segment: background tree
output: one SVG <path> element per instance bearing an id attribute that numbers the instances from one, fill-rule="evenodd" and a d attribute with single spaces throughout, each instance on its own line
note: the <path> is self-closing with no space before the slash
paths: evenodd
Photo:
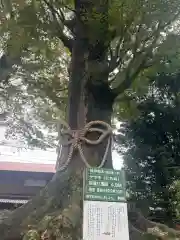
<path id="1" fill-rule="evenodd" d="M 174 71 L 174 73 L 163 71 L 165 72 L 159 74 L 151 80 L 148 93 L 136 99 L 138 106 L 139 116 L 133 119 L 125 125 L 125 144 L 128 149 L 125 155 L 125 165 L 127 172 L 128 183 L 130 194 L 130 198 L 137 203 L 137 206 L 143 210 L 145 214 L 153 220 L 162 222 L 171 225 L 176 221 L 178 205 L 178 191 L 176 194 L 173 186 L 179 186 L 177 181 L 179 178 L 179 173 L 180 137 L 179 139 L 180 132 L 179 121 L 180 117 L 179 113 L 180 103 L 180 80 L 180 74 Z"/>
<path id="2" fill-rule="evenodd" d="M 179 37 L 175 30 L 178 25 L 180 7 L 178 1 L 130 1 L 104 0 L 99 2 L 94 0 L 81 0 L 67 1 L 51 0 L 31 1 L 8 0 L 2 1 L 1 22 L 1 38 L 3 53 L 1 60 L 2 72 L 2 93 L 7 93 L 10 85 L 18 98 L 9 98 L 13 106 L 20 106 L 13 109 L 13 117 L 20 115 L 19 127 L 25 125 L 32 130 L 30 136 L 39 133 L 38 140 L 44 137 L 36 126 L 30 113 L 31 122 L 27 117 L 27 113 L 32 107 L 36 110 L 44 107 L 55 110 L 47 116 L 52 116 L 54 120 L 59 120 L 62 112 L 62 97 L 68 96 L 67 111 L 67 122 L 71 129 L 81 129 L 87 121 L 100 120 L 110 124 L 113 113 L 113 104 L 119 95 L 125 96 L 132 83 L 142 84 L 141 79 L 150 74 L 153 68 L 157 68 L 159 63 L 165 62 L 163 52 L 171 47 L 169 41 L 174 44 Z M 55 235 L 62 239 L 66 238 L 73 239 L 79 238 L 79 234 L 81 223 L 81 182 L 84 165 L 78 155 L 74 154 L 71 162 L 64 171 L 57 171 L 53 179 L 39 195 L 20 209 L 13 212 L 9 218 L 5 219 L 0 226 L 1 240 L 17 238 L 21 230 L 26 230 L 26 225 L 37 224 L 47 214 L 54 212 L 53 217 L 48 225 L 48 234 Z M 92 165 L 98 165 L 104 153 L 107 138 L 101 145 L 97 146 L 93 150 L 89 147 L 85 146 L 86 155 Z M 130 224 L 131 230 L 131 239 L 140 239 L 143 235 L 139 230 L 146 232 L 148 227 L 155 226 L 141 217 L 137 218 L 143 220 L 143 224 L 139 225 L 137 230 Z M 68 157 L 68 147 L 62 149 L 62 154 L 58 161 L 61 166 Z M 111 151 L 109 151 L 105 167 L 112 167 Z M 96 139 L 100 135 L 94 134 L 88 134 L 87 138 Z M 33 115 L 41 122 L 43 114 L 38 115 L 36 111 Z M 20 87 L 12 83 L 13 79 L 20 79 Z M 60 91 L 68 84 L 68 90 Z M 42 230 L 38 224 L 38 229 L 42 234 Z M 3 104 L 7 98 L 2 98 Z M 54 225 L 58 229 L 52 229 Z M 115 115 L 119 112 L 114 110 Z M 21 99 L 25 100 L 23 105 Z"/>

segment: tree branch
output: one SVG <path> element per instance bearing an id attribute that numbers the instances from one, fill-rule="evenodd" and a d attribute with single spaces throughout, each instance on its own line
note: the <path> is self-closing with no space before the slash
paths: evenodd
<path id="1" fill-rule="evenodd" d="M 155 61 L 152 61 L 153 50 L 156 45 L 158 40 L 160 36 L 160 32 L 164 30 L 174 22 L 180 14 L 179 10 L 169 21 L 163 24 L 160 20 L 158 24 L 157 24 L 154 30 L 150 35 L 146 36 L 141 39 L 139 39 L 140 30 L 142 26 L 142 20 L 144 16 L 142 16 L 141 22 L 140 22 L 136 32 L 135 38 L 135 42 L 133 44 L 132 48 L 127 49 L 124 45 L 123 47 L 120 45 L 123 44 L 123 40 L 124 39 L 120 38 L 116 46 L 115 52 L 114 55 L 111 49 L 111 59 L 109 63 L 109 72 L 111 72 L 116 68 L 118 68 L 121 64 L 121 63 L 123 56 L 123 51 L 127 52 L 128 50 L 132 51 L 133 58 L 132 59 L 128 65 L 126 70 L 124 70 L 124 76 L 121 82 L 117 87 L 113 89 L 113 91 L 116 95 L 116 96 L 120 94 L 130 87 L 135 78 L 137 77 L 140 72 L 152 66 Z M 122 74 L 122 72 L 120 72 L 116 75 L 111 77 L 110 81 L 109 82 L 110 84 L 115 81 L 120 74 Z M 139 58 L 140 57 L 141 62 L 137 63 Z M 131 69 L 135 68 L 133 73 Z M 119 49 L 122 47 L 122 51 Z M 148 59 L 150 56 L 151 60 Z"/>
<path id="2" fill-rule="evenodd" d="M 118 57 L 117 50 L 118 46 L 116 46 L 116 50 L 114 55 L 111 46 L 109 50 L 110 54 L 110 59 L 108 68 L 108 72 L 111 73 L 120 65 L 120 57 Z"/>
<path id="3" fill-rule="evenodd" d="M 57 15 L 62 22 L 65 20 L 64 14 L 63 13 L 61 9 L 59 9 L 60 11 L 60 13 L 58 12 L 48 0 L 43 0 L 48 7 L 52 14 L 55 19 L 53 20 L 57 20 L 56 15 Z"/>
<path id="4" fill-rule="evenodd" d="M 131 16 L 126 23 L 123 29 L 121 30 L 122 32 L 120 35 L 118 40 L 117 41 L 114 52 L 112 48 L 110 48 L 110 54 L 109 69 L 109 73 L 113 72 L 113 71 L 121 65 L 123 61 L 123 59 L 125 55 L 130 49 L 128 37 L 129 37 L 129 32 L 131 28 L 132 24 L 135 20 L 136 14 L 133 9 Z M 139 34 L 137 34 L 140 30 L 142 26 L 143 20 L 143 16 L 139 19 L 141 19 L 141 21 L 136 31 L 136 40 L 134 44 L 135 49 L 137 50 L 136 46 L 138 41 L 137 36 Z M 127 45 L 125 44 L 128 43 Z"/>
<path id="5" fill-rule="evenodd" d="M 129 73 L 128 75 L 125 79 L 120 85 L 119 83 L 119 86 L 113 89 L 113 93 L 117 96 L 122 93 L 131 86 L 134 80 L 138 75 L 141 71 L 145 69 L 144 66 L 144 62 L 142 62 L 138 67 L 134 73 L 130 76 L 129 77 Z"/>
<path id="6" fill-rule="evenodd" d="M 73 33 L 74 32 L 74 28 L 76 20 L 76 17 L 74 17 L 70 19 L 64 21 L 64 25 Z"/>
<path id="7" fill-rule="evenodd" d="M 72 51 L 73 43 L 73 39 L 69 38 L 64 32 L 64 26 L 63 28 L 59 21 L 59 20 L 60 20 L 65 26 L 66 22 L 66 21 L 63 13 L 61 9 L 58 9 L 61 11 L 59 12 L 54 8 L 53 4 L 52 4 L 47 0 L 43 0 L 46 5 L 51 12 L 52 15 L 54 20 L 56 23 L 58 27 L 58 37 L 60 38 L 66 48 L 67 47 L 70 51 L 71 53 Z M 58 17 L 59 19 L 58 21 Z"/>
<path id="8" fill-rule="evenodd" d="M 155 45 L 156 45 L 157 41 L 159 38 L 159 33 L 161 29 L 161 27 L 160 22 L 154 32 L 154 35 L 152 35 L 152 42 L 149 46 L 145 47 L 146 43 L 146 41 L 143 45 L 142 49 L 140 51 L 136 51 L 139 49 L 134 50 L 132 59 L 128 65 L 127 69 L 125 74 L 124 81 L 120 83 L 117 87 L 113 89 L 114 94 L 117 96 L 122 93 L 131 86 L 132 82 L 133 82 L 140 72 L 152 66 L 151 64 L 147 64 L 148 60 L 148 57 L 151 56 Z M 131 75 L 131 69 L 132 69 L 135 68 L 134 72 Z M 137 66 L 138 67 L 134 66 L 139 59 L 139 64 L 137 64 Z M 150 40 L 149 37 L 145 40 L 148 41 Z M 111 80 L 114 81 L 114 80 L 115 79 Z"/>

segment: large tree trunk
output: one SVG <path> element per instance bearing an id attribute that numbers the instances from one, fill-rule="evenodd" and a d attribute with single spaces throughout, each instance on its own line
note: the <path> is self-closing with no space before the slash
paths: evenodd
<path id="1" fill-rule="evenodd" d="M 58 226 L 58 230 L 61 237 L 60 239 L 80 239 L 81 232 L 82 208 L 82 178 L 84 167 L 79 154 L 75 153 L 73 156 L 69 165 L 64 171 L 57 171 L 52 180 L 38 195 L 25 205 L 15 211 L 6 219 L 0 225 L 0 232 L 1 240 L 6 240 L 21 239 L 20 233 L 27 231 L 30 224 L 32 228 L 37 229 L 41 233 L 47 229 L 49 230 L 48 226 L 43 226 L 45 219 L 39 224 L 42 219 L 50 213 L 52 217 L 53 224 Z M 101 120 L 110 124 L 112 112 L 113 98 L 108 85 L 103 83 L 101 87 L 105 86 L 103 93 L 101 88 L 99 92 L 95 92 L 98 86 L 91 84 L 97 80 L 98 75 L 88 71 L 87 65 L 91 65 L 95 66 L 98 63 L 104 63 L 105 59 L 105 44 L 98 41 L 98 46 L 89 44 L 81 21 L 77 18 L 75 29 L 76 37 L 73 48 L 70 73 L 69 90 L 69 110 L 68 123 L 71 129 L 79 129 L 84 127 L 84 119 L 87 122 L 94 120 Z M 107 142 L 107 138 L 103 143 L 91 149 L 84 146 L 85 155 L 90 164 L 93 166 L 99 165 L 103 155 Z M 82 13 L 79 15 L 83 16 L 85 7 L 90 12 L 97 3 L 90 4 L 88 0 L 76 1 L 76 11 Z M 67 160 L 69 148 L 63 148 L 60 164 Z M 107 158 L 106 167 L 112 167 L 111 150 L 110 148 Z M 107 1 L 104 0 L 104 4 L 101 10 L 103 14 L 107 15 Z M 93 133 L 86 136 L 91 139 L 95 139 L 99 136 Z M 108 75 L 100 74 L 103 78 L 103 82 L 107 83 L 108 79 Z M 103 34 L 106 35 L 107 27 L 105 21 L 104 23 L 106 28 Z M 109 96 L 111 101 L 107 100 Z"/>
<path id="2" fill-rule="evenodd" d="M 72 231 L 72 234 L 78 236 L 81 234 L 77 232 L 81 227 L 81 222 L 82 192 L 82 173 L 84 166 L 78 154 L 74 154 L 71 163 L 66 170 L 62 172 L 57 171 L 52 180 L 40 193 L 33 199 L 25 205 L 18 209 L 14 212 L 6 219 L 0 225 L 0 232 L 1 240 L 14 239 L 20 239 L 20 231 L 24 232 L 28 229 L 28 225 L 37 226 L 38 231 L 41 227 L 36 225 L 43 219 L 45 215 L 52 214 L 54 217 L 62 215 L 67 217 L 62 224 L 62 228 L 64 227 L 65 230 L 61 229 L 62 233 L 69 235 L 71 232 L 73 225 L 75 232 Z M 101 120 L 107 122 L 109 122 L 111 118 L 112 108 L 105 109 L 100 107 L 93 106 L 94 102 L 89 102 L 90 109 L 88 112 L 88 116 L 89 120 Z M 100 160 L 104 153 L 104 149 L 107 141 L 91 149 L 84 149 L 86 157 L 90 164 L 94 165 L 99 164 Z M 111 155 L 111 151 L 109 151 L 107 162 L 108 167 L 112 167 Z M 66 148 L 63 157 L 67 159 L 67 150 Z M 63 209 L 67 209 L 66 214 L 62 213 Z M 88 136 L 91 138 L 97 137 L 95 136 Z M 70 227 L 68 230 L 68 226 Z M 45 230 L 46 228 L 42 229 Z"/>
<path id="3" fill-rule="evenodd" d="M 82 173 L 84 166 L 81 159 L 78 154 L 74 154 L 70 164 L 67 169 L 62 172 L 57 171 L 52 180 L 40 193 L 33 199 L 25 205 L 20 208 L 16 210 L 6 219 L 0 225 L 0 232 L 1 240 L 14 239 L 20 239 L 20 231 L 24 232 L 28 229 L 28 225 L 37 226 L 38 231 L 40 227 L 36 225 L 43 219 L 45 215 L 51 214 L 53 213 L 54 217 L 62 214 L 62 210 L 65 209 L 67 210 L 66 214 L 70 225 L 75 226 L 77 231 L 81 228 L 81 222 L 80 214 L 81 216 L 82 198 Z M 88 116 L 89 120 L 101 120 L 106 122 L 110 122 L 112 110 L 112 108 L 105 109 L 100 107 L 93 106 L 94 103 L 90 102 L 89 105 L 90 109 L 88 112 Z M 84 149 L 86 157 L 90 164 L 94 165 L 98 165 L 104 153 L 104 149 L 106 145 L 106 141 L 98 146 L 92 148 Z M 110 168 L 112 166 L 111 155 L 111 150 L 109 152 L 106 165 Z M 71 231 L 71 226 L 70 229 L 61 230 L 63 234 L 70 233 Z M 64 149 L 63 158 L 66 159 L 67 157 L 67 149 Z M 96 136 L 90 134 L 89 138 L 96 138 Z M 65 227 L 63 224 L 69 224 L 65 222 L 61 224 Z M 77 236 L 77 233 L 71 232 Z M 74 121 L 75 116 L 73 116 Z"/>

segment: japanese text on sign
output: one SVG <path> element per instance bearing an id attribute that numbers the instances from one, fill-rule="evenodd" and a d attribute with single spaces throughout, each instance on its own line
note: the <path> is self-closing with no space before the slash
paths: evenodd
<path id="1" fill-rule="evenodd" d="M 84 198 L 85 200 L 96 201 L 107 201 L 118 202 L 125 201 L 125 183 L 124 172 L 120 171 L 105 169 L 104 169 L 91 168 L 86 170 L 85 174 L 84 183 Z"/>

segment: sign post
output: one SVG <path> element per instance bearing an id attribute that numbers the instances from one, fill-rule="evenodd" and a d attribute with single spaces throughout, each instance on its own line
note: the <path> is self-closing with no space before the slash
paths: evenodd
<path id="1" fill-rule="evenodd" d="M 107 169 L 92 168 L 88 168 L 85 172 L 84 177 L 84 194 L 83 225 L 83 240 L 117 240 L 121 239 L 125 240 L 129 240 L 127 209 L 126 197 L 124 172 L 115 170 Z"/>

